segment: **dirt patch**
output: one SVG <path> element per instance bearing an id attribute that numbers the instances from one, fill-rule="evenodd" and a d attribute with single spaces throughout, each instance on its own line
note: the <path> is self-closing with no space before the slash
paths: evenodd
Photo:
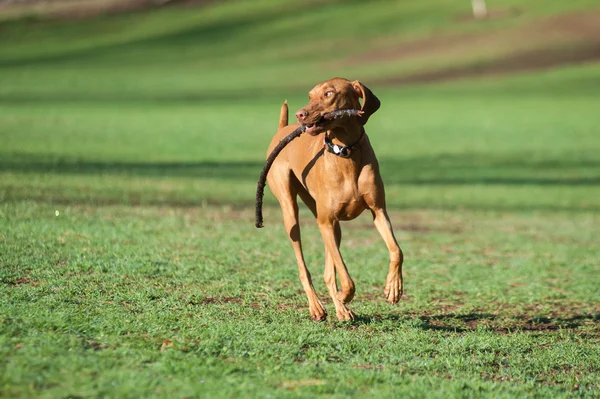
<path id="1" fill-rule="evenodd" d="M 31 285 L 35 287 L 39 285 L 39 281 L 32 280 L 28 277 L 20 277 L 22 278 L 11 279 L 7 279 L 3 280 L 4 283 L 12 287 L 17 287 L 25 285 Z"/>
<path id="2" fill-rule="evenodd" d="M 362 364 L 357 364 L 352 366 L 357 369 L 378 370 L 383 370 L 384 368 L 384 367 L 380 365 Z"/>
<path id="3" fill-rule="evenodd" d="M 496 9 L 491 9 L 487 10 L 487 14 L 479 18 L 475 18 L 472 12 L 462 14 L 457 16 L 456 19 L 457 21 L 466 22 L 471 22 L 475 19 L 483 20 L 488 20 L 501 19 L 505 18 L 519 15 L 523 13 L 521 9 L 513 7 L 514 8 Z"/>
<path id="4" fill-rule="evenodd" d="M 488 48 L 492 46 L 502 46 L 517 47 L 534 44 L 538 45 L 544 43 L 555 44 L 561 41 L 575 41 L 581 43 L 597 43 L 600 39 L 600 10 L 594 10 L 589 12 L 561 15 L 538 21 L 519 27 L 487 32 L 454 35 L 440 34 L 411 42 L 398 43 L 352 56 L 346 59 L 344 63 L 368 64 L 389 61 L 408 60 L 419 56 L 432 55 L 439 55 L 443 53 L 454 54 L 467 54 Z"/>
<path id="5" fill-rule="evenodd" d="M 326 384 L 326 381 L 317 379 L 305 379 L 301 380 L 294 380 L 284 381 L 278 386 L 284 389 L 293 390 L 301 387 L 312 386 L 318 386 Z"/>
<path id="6" fill-rule="evenodd" d="M 107 348 L 107 346 L 99 342 L 89 339 L 91 340 L 86 340 L 83 345 L 85 349 L 96 351 L 98 351 L 103 350 Z"/>
<path id="7" fill-rule="evenodd" d="M 101 15 L 112 15 L 130 12 L 135 12 L 155 8 L 167 6 L 193 6 L 210 4 L 216 0 L 0 0 L 0 14 L 8 14 L 15 18 L 30 14 L 39 14 L 51 19 L 77 19 L 92 18 Z"/>
<path id="8" fill-rule="evenodd" d="M 277 310 L 282 312 L 290 310 L 296 310 L 300 311 L 304 310 L 308 310 L 308 307 L 303 306 L 296 304 L 285 304 L 283 303 L 276 306 Z"/>
<path id="9" fill-rule="evenodd" d="M 46 14 L 50 17 L 56 19 L 78 19 L 89 18 L 101 15 L 111 15 L 148 9 L 159 4 L 148 0 L 129 0 L 131 1 L 111 2 L 100 2 L 90 3 L 92 2 L 65 5 L 56 9 L 48 11 Z"/>
<path id="10" fill-rule="evenodd" d="M 355 65 L 416 60 L 421 59 L 430 63 L 447 58 L 464 59 L 469 65 L 412 73 L 372 80 L 373 84 L 408 84 L 436 82 L 469 77 L 487 76 L 534 70 L 540 70 L 562 65 L 600 61 L 600 9 L 557 16 L 534 22 L 523 26 L 507 28 L 495 31 L 455 35 L 440 34 L 416 41 L 394 44 L 350 57 L 342 61 L 339 65 Z M 499 55 L 490 54 L 490 49 L 498 49 Z"/>
<path id="11" fill-rule="evenodd" d="M 404 76 L 387 78 L 379 80 L 373 80 L 374 84 L 418 84 L 431 83 L 454 80 L 464 78 L 496 76 L 514 73 L 548 69 L 559 66 L 600 61 L 600 42 L 595 44 L 567 50 L 549 49 L 539 50 L 518 54 L 501 59 L 480 64 L 414 74 Z"/>

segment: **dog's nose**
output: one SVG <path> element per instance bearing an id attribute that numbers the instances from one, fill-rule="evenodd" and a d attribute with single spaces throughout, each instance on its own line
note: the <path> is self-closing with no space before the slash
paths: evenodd
<path id="1" fill-rule="evenodd" d="M 298 121 L 301 122 L 306 118 L 308 117 L 308 112 L 304 109 L 299 109 L 301 110 L 297 111 L 295 115 Z"/>

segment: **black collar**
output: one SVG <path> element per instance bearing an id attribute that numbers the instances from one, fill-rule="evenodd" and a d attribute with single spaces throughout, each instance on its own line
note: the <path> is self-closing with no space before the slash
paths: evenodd
<path id="1" fill-rule="evenodd" d="M 365 131 L 363 126 L 359 139 L 354 143 L 350 145 L 343 146 L 343 147 L 333 143 L 325 132 L 324 139 L 324 146 L 327 151 L 335 155 L 339 156 L 343 158 L 349 158 L 354 150 L 356 150 L 360 145 L 365 135 Z"/>

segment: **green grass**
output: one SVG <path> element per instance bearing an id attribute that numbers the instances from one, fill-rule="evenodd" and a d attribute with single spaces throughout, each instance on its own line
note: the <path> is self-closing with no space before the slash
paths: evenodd
<path id="1" fill-rule="evenodd" d="M 257 232 L 252 223 L 252 210 L 226 207 L 188 208 L 72 205 L 68 207 L 26 202 L 2 206 L 3 225 L 11 227 L 1 241 L 3 266 L 2 323 L 3 395 L 8 396 L 216 396 L 313 395 L 318 394 L 387 396 L 402 394 L 414 397 L 430 396 L 531 395 L 541 397 L 596 396 L 599 387 L 598 242 L 596 234 L 600 220 L 597 214 L 499 212 L 393 211 L 391 215 L 406 253 L 406 298 L 396 307 L 383 302 L 381 290 L 387 264 L 385 248 L 366 217 L 346 225 L 343 250 L 359 290 L 353 308 L 360 317 L 353 323 L 310 321 L 292 257 L 276 209 L 268 208 L 266 229 Z M 317 229 L 310 222 L 304 226 L 306 249 L 311 270 L 318 276 L 324 261 Z M 321 298 L 327 299 L 324 284 L 315 277 Z"/>
<path id="2" fill-rule="evenodd" d="M 494 79 L 419 86 L 371 85 L 385 69 L 391 78 L 422 63 L 399 66 L 364 65 L 347 77 L 363 79 L 382 101 L 382 109 L 370 119 L 367 130 L 381 164 L 392 222 L 405 255 L 405 298 L 395 307 L 384 302 L 382 291 L 388 261 L 385 246 L 366 215 L 344 225 L 343 253 L 358 290 L 350 307 L 359 317 L 352 323 L 338 322 L 321 277 L 324 263 L 323 245 L 310 213 L 301 210 L 305 257 L 330 316 L 324 323 L 312 323 L 276 201 L 267 192 L 264 229 L 254 229 L 253 205 L 255 186 L 284 98 L 293 110 L 305 104 L 307 90 L 320 79 L 353 71 L 330 63 L 355 52 L 356 45 L 388 44 L 399 34 L 405 41 L 422 39 L 436 30 L 447 35 L 515 29 L 544 16 L 583 9 L 592 2 L 529 2 L 526 12 L 514 18 L 456 24 L 456 16 L 470 10 L 452 2 L 318 2 L 296 14 L 291 2 L 219 3 L 207 8 L 173 8 L 79 21 L 51 21 L 43 18 L 0 22 L 0 377 L 1 397 L 450 397 L 598 397 L 600 393 L 600 155 L 600 67 L 593 63 Z M 336 51 L 306 58 L 317 44 Z M 328 29 L 342 32 L 323 44 L 319 40 Z M 349 17 L 363 22 L 346 26 Z"/>
<path id="3" fill-rule="evenodd" d="M 60 202 L 168 204 L 193 205 L 202 201 L 250 205 L 267 146 L 275 129 L 280 105 L 278 100 L 253 103 L 238 102 L 198 104 L 110 103 L 54 103 L 6 105 L 0 124 L 3 132 L 2 163 L 2 197 L 7 200 L 26 198 Z M 600 144 L 596 131 L 600 118 L 596 112 L 600 102 L 588 92 L 591 78 L 580 83 L 583 94 L 561 97 L 560 89 L 515 97 L 509 92 L 495 92 L 493 87 L 475 89 L 465 85 L 380 92 L 383 108 L 369 125 L 370 136 L 381 162 L 390 206 L 415 208 L 530 209 L 585 211 L 599 211 L 600 185 Z M 290 106 L 300 108 L 306 100 L 290 97 Z M 573 71 L 549 74 L 548 80 L 561 79 Z M 525 85 L 522 77 L 514 86 Z"/>

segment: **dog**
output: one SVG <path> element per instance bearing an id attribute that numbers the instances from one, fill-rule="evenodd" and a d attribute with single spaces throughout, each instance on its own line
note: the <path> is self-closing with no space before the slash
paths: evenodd
<path id="1" fill-rule="evenodd" d="M 310 91 L 308 104 L 296 112 L 297 124 L 288 125 L 288 111 L 287 100 L 281 107 L 279 127 L 269 146 L 267 157 L 278 143 L 287 135 L 301 125 L 306 126 L 305 133 L 287 145 L 275 160 L 267 177 L 268 185 L 280 204 L 285 227 L 295 253 L 301 282 L 308 299 L 310 314 L 314 321 L 325 320 L 328 314 L 315 292 L 310 275 L 304 260 L 301 241 L 297 197 L 299 196 L 315 217 L 325 245 L 326 255 L 324 278 L 339 320 L 355 320 L 355 314 L 345 306 L 355 295 L 355 285 L 349 274 L 339 249 L 342 237 L 340 221 L 351 220 L 357 217 L 366 209 L 371 211 L 375 226 L 389 250 L 390 260 L 384 291 L 387 301 L 393 304 L 398 302 L 403 292 L 403 280 L 402 275 L 403 253 L 396 240 L 386 209 L 384 187 L 376 157 L 364 128 L 370 116 L 380 108 L 380 101 L 367 87 L 358 81 L 352 81 L 342 78 L 333 78 L 317 85 Z M 360 109 L 359 115 L 330 120 L 323 117 L 331 111 Z M 337 289 L 336 272 L 339 276 L 341 291 Z"/>

